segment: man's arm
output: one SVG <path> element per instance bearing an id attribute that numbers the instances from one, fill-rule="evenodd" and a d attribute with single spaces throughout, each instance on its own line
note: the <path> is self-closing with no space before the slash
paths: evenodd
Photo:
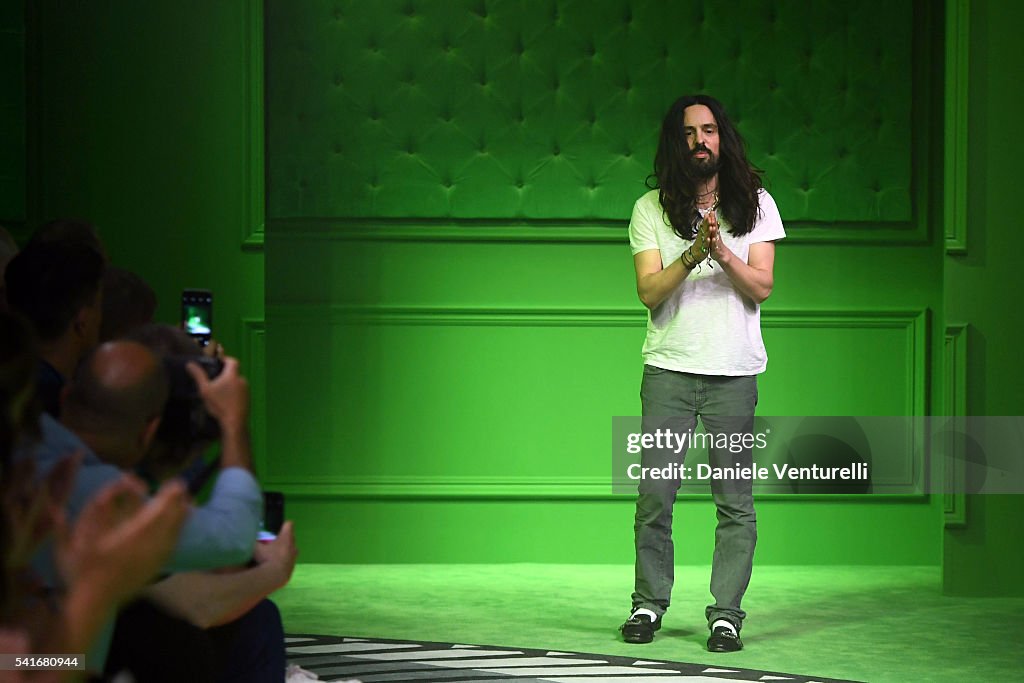
<path id="1" fill-rule="evenodd" d="M 704 260 L 708 255 L 710 247 L 710 223 L 707 217 L 701 222 L 693 243 L 681 254 L 680 258 L 663 268 L 660 249 L 651 249 L 639 252 L 634 255 L 634 263 L 637 279 L 637 290 L 640 300 L 648 309 L 652 310 L 662 304 L 668 297 L 688 276 L 695 266 Z"/>
<path id="2" fill-rule="evenodd" d="M 225 357 L 223 371 L 211 381 L 197 363 L 189 363 L 186 367 L 195 382 L 206 409 L 213 418 L 217 420 L 221 433 L 221 468 L 239 467 L 251 470 L 251 451 L 248 427 L 248 416 L 250 400 L 248 382 L 239 372 L 239 365 L 236 358 Z"/>
<path id="3" fill-rule="evenodd" d="M 773 288 L 773 273 L 775 246 L 773 242 L 759 242 L 750 244 L 747 263 L 743 263 L 724 243 L 721 238 L 717 219 L 713 213 L 709 233 L 711 249 L 711 257 L 720 264 L 734 286 L 744 295 L 758 305 L 769 297 Z"/>
<path id="4" fill-rule="evenodd" d="M 684 281 L 691 271 L 683 265 L 679 258 L 663 269 L 660 250 L 655 249 L 640 252 L 634 255 L 634 263 L 637 281 L 637 292 L 640 300 L 646 308 L 652 310 L 656 308 Z"/>
<path id="5" fill-rule="evenodd" d="M 252 473 L 237 467 L 221 471 L 205 506 L 193 506 L 182 530 L 178 545 L 166 569 L 170 571 L 183 571 L 239 565 L 248 562 L 259 530 L 260 519 L 262 515 L 262 493 Z"/>
<path id="6" fill-rule="evenodd" d="M 56 548 L 59 566 L 69 590 L 63 604 L 62 623 L 47 636 L 54 641 L 43 652 L 86 652 L 103 630 L 120 603 L 137 593 L 153 577 L 170 554 L 187 511 L 187 494 L 181 482 L 167 482 L 153 498 L 146 500 L 144 483 L 127 474 L 103 489 L 88 502 L 70 530 L 64 522 L 58 525 Z"/>
<path id="7" fill-rule="evenodd" d="M 264 598 L 287 583 L 295 566 L 297 551 L 291 522 L 286 522 L 275 540 L 257 544 L 254 553 L 256 566 L 235 572 L 220 573 L 210 572 L 191 572 L 176 574 L 147 588 L 144 595 L 166 609 L 200 628 L 209 628 L 233 621 L 250 610 Z"/>
<path id="8" fill-rule="evenodd" d="M 193 508 L 182 532 L 180 541 L 168 569 L 181 571 L 245 564 L 249 559 L 262 515 L 262 495 L 258 484 L 251 471 L 251 458 L 248 426 L 249 390 L 247 381 L 239 373 L 237 359 L 226 358 L 222 372 L 211 381 L 197 364 L 190 363 L 187 367 L 196 384 L 206 409 L 218 422 L 221 432 L 221 470 L 208 501 L 204 506 Z"/>
<path id="9" fill-rule="evenodd" d="M 769 297 L 773 288 L 773 270 L 775 247 L 774 242 L 763 242 L 749 245 L 748 263 L 744 263 L 734 255 L 725 261 L 719 261 L 731 281 L 740 292 L 757 304 L 761 303 Z"/>

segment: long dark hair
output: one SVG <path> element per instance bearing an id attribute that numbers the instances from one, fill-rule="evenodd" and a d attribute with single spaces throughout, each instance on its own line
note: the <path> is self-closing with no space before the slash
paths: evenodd
<path id="1" fill-rule="evenodd" d="M 729 233 L 733 235 L 747 234 L 752 230 L 759 211 L 758 193 L 763 186 L 761 178 L 762 171 L 751 164 L 747 158 L 743 139 L 726 114 L 720 102 L 708 95 L 688 95 L 679 98 L 673 103 L 664 119 L 654 165 L 654 173 L 647 177 L 647 187 L 659 190 L 659 197 L 663 210 L 674 230 L 681 238 L 692 239 L 700 216 L 695 205 L 696 188 L 699 179 L 686 163 L 690 153 L 683 126 L 685 108 L 694 105 L 705 105 L 710 109 L 717 123 L 720 143 L 718 179 L 719 209 L 729 225 Z"/>

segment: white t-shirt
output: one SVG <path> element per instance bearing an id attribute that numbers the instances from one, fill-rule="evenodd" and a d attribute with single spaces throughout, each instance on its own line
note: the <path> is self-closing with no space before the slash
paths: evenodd
<path id="1" fill-rule="evenodd" d="M 646 338 L 643 348 L 644 363 L 664 369 L 706 375 L 733 376 L 755 375 L 764 371 L 768 362 L 760 328 L 760 306 L 744 296 L 735 288 L 720 265 L 705 261 L 688 276 L 660 306 L 650 311 Z M 659 249 L 663 268 L 674 262 L 693 241 L 678 238 L 663 212 L 656 189 L 641 196 L 635 204 L 629 228 L 630 245 L 633 254 L 652 249 Z M 759 194 L 760 211 L 751 232 L 736 238 L 730 234 L 724 216 L 719 212 L 719 223 L 724 244 L 743 262 L 747 263 L 750 244 L 783 239 L 785 233 L 776 204 L 768 192 L 762 189 Z"/>

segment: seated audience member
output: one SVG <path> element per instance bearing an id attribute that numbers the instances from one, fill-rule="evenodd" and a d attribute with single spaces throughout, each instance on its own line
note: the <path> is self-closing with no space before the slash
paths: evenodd
<path id="1" fill-rule="evenodd" d="M 156 481 L 175 475 L 183 477 L 192 495 L 198 495 L 216 469 L 217 462 L 207 463 L 199 454 L 206 444 L 201 444 L 198 449 L 194 443 L 181 439 L 183 431 L 165 423 L 151 453 L 139 466 L 140 473 L 149 480 Z M 163 357 L 180 359 L 200 356 L 213 357 L 222 361 L 224 357 L 223 346 L 213 340 L 204 347 L 182 329 L 164 324 L 152 324 L 134 328 L 127 338 L 137 341 Z M 173 413 L 180 413 L 180 409 L 168 409 Z"/>
<path id="2" fill-rule="evenodd" d="M 152 323 L 157 306 L 157 299 L 154 291 L 141 277 L 130 271 L 109 265 L 103 275 L 102 287 L 103 291 L 101 325 L 98 341 L 103 342 L 127 337 L 133 330 Z"/>
<path id="3" fill-rule="evenodd" d="M 120 341 L 103 344 L 84 360 L 67 389 L 64 426 L 44 414 L 40 420 L 43 436 L 41 444 L 30 452 L 38 467 L 45 472 L 67 451 L 82 451 L 82 466 L 66 507 L 72 520 L 103 485 L 122 476 L 122 469 L 134 468 L 154 443 L 167 393 L 167 377 L 162 360 L 136 342 Z M 259 524 L 263 498 L 251 471 L 248 430 L 248 385 L 238 372 L 237 360 L 228 358 L 220 375 L 211 381 L 197 368 L 191 368 L 202 404 L 219 428 L 222 451 L 221 467 L 207 504 L 200 507 L 191 507 L 172 556 L 165 565 L 166 572 L 240 565 L 250 560 Z M 57 584 L 54 558 L 44 550 L 34 563 L 43 580 Z M 102 639 L 91 662 L 102 665 L 109 639 Z"/>
<path id="4" fill-rule="evenodd" d="M 174 483 L 164 486 L 150 504 L 143 506 L 143 483 L 127 474 L 101 490 L 83 510 L 70 530 L 58 512 L 72 488 L 81 457 L 70 452 L 42 479 L 35 478 L 32 459 L 13 460 L 14 451 L 19 442 L 37 437 L 38 405 L 34 400 L 35 343 L 28 325 L 15 316 L 0 312 L 0 549 L 4 561 L 0 581 L 0 653 L 73 653 L 86 651 L 101 630 L 105 617 L 116 605 L 135 594 L 163 565 L 173 548 L 188 509 L 184 487 Z M 28 562 L 41 540 L 56 531 L 56 552 L 65 575 L 66 594 L 40 601 L 39 585 L 30 576 Z M 11 681 L 70 681 L 76 672 L 47 672 L 22 676 L 20 672 L 5 672 L 0 678 Z"/>
<path id="5" fill-rule="evenodd" d="M 284 677 L 286 663 L 283 625 L 276 605 L 266 596 L 288 583 L 297 555 L 290 523 L 286 523 L 275 540 L 257 545 L 254 551 L 254 565 L 234 572 L 190 572 L 174 574 L 146 589 L 141 598 L 127 605 L 119 614 L 107 664 L 108 675 L 129 670 L 140 681 L 169 682 L 181 680 L 248 683 L 281 682 Z M 195 654 L 186 660 L 175 659 L 174 653 L 183 651 Z M 160 639 L 152 639 L 151 633 L 161 633 Z"/>
<path id="6" fill-rule="evenodd" d="M 39 341 L 39 366 L 36 390 L 45 411 L 59 417 L 61 390 L 81 359 L 97 344 L 101 317 L 101 281 L 104 269 L 104 259 L 92 248 L 80 244 L 40 243 L 25 248 L 9 262 L 4 274 L 9 308 L 28 319 Z"/>
<path id="7" fill-rule="evenodd" d="M 167 376 L 163 362 L 156 354 L 137 342 L 123 340 L 102 344 L 82 363 L 67 391 L 63 424 L 42 417 L 44 445 L 33 454 L 42 465 L 48 462 L 49 442 L 67 441 L 84 451 L 83 470 L 88 484 L 120 475 L 122 469 L 135 469 L 151 450 L 162 447 L 156 440 L 167 398 Z M 211 380 L 196 365 L 187 368 L 197 386 L 199 402 L 218 427 L 221 450 L 220 471 L 207 504 L 193 509 L 168 568 L 172 570 L 204 569 L 236 565 L 249 561 L 259 525 L 262 507 L 262 494 L 252 473 L 248 425 L 249 393 L 247 381 L 239 374 L 237 359 L 227 358 L 222 372 Z M 72 512 L 77 498 L 88 499 L 89 491 L 78 485 L 72 496 Z"/>
<path id="8" fill-rule="evenodd" d="M 275 541 L 255 544 L 251 566 L 227 572 L 179 572 L 145 590 L 141 599 L 127 606 L 119 615 L 107 667 L 108 674 L 127 669 L 139 680 L 158 681 L 190 680 L 195 681 L 282 681 L 285 667 L 284 637 L 280 614 L 267 596 L 287 583 L 294 568 L 297 553 L 291 523 L 285 523 Z M 204 444 L 160 428 L 143 462 L 145 474 L 157 481 L 174 476 L 198 456 Z M 203 353 L 197 343 L 180 329 L 162 325 L 148 325 L 132 335 L 158 353 L 182 361 Z M 184 648 L 196 656 L 167 663 L 172 652 Z M 155 631 L 164 634 L 158 642 L 146 636 Z M 165 415 L 174 414 L 170 407 Z"/>
<path id="9" fill-rule="evenodd" d="M 0 511 L 4 515 L 0 530 L 0 549 L 4 560 L 0 577 L 0 621 L 5 621 L 12 607 L 18 575 L 14 568 L 24 565 L 24 545 L 29 542 L 18 537 L 13 515 L 22 516 L 28 513 L 20 508 L 39 501 L 32 495 L 23 495 L 24 504 L 19 504 L 17 498 L 32 484 L 31 479 L 26 479 L 25 466 L 16 474 L 13 459 L 14 449 L 21 439 L 38 435 L 37 422 L 39 409 L 34 399 L 34 379 L 36 368 L 35 342 L 28 325 L 18 317 L 5 312 L 0 312 Z"/>

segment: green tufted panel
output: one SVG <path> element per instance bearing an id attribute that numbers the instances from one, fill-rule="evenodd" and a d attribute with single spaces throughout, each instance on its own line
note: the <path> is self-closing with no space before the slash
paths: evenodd
<path id="1" fill-rule="evenodd" d="M 26 145 L 25 128 L 25 25 L 24 4 L 20 2 L 8 2 L 0 4 L 0 221 L 25 221 L 25 189 Z"/>
<path id="2" fill-rule="evenodd" d="M 625 220 L 651 168 L 661 117 L 674 97 L 689 91 L 709 92 L 725 102 L 748 141 L 752 160 L 766 170 L 769 185 L 787 221 L 904 222 L 911 218 L 912 45 L 913 0 L 689 2 L 534 0 L 376 0 L 372 3 L 343 0 L 266 0 L 266 25 L 268 217 Z"/>

